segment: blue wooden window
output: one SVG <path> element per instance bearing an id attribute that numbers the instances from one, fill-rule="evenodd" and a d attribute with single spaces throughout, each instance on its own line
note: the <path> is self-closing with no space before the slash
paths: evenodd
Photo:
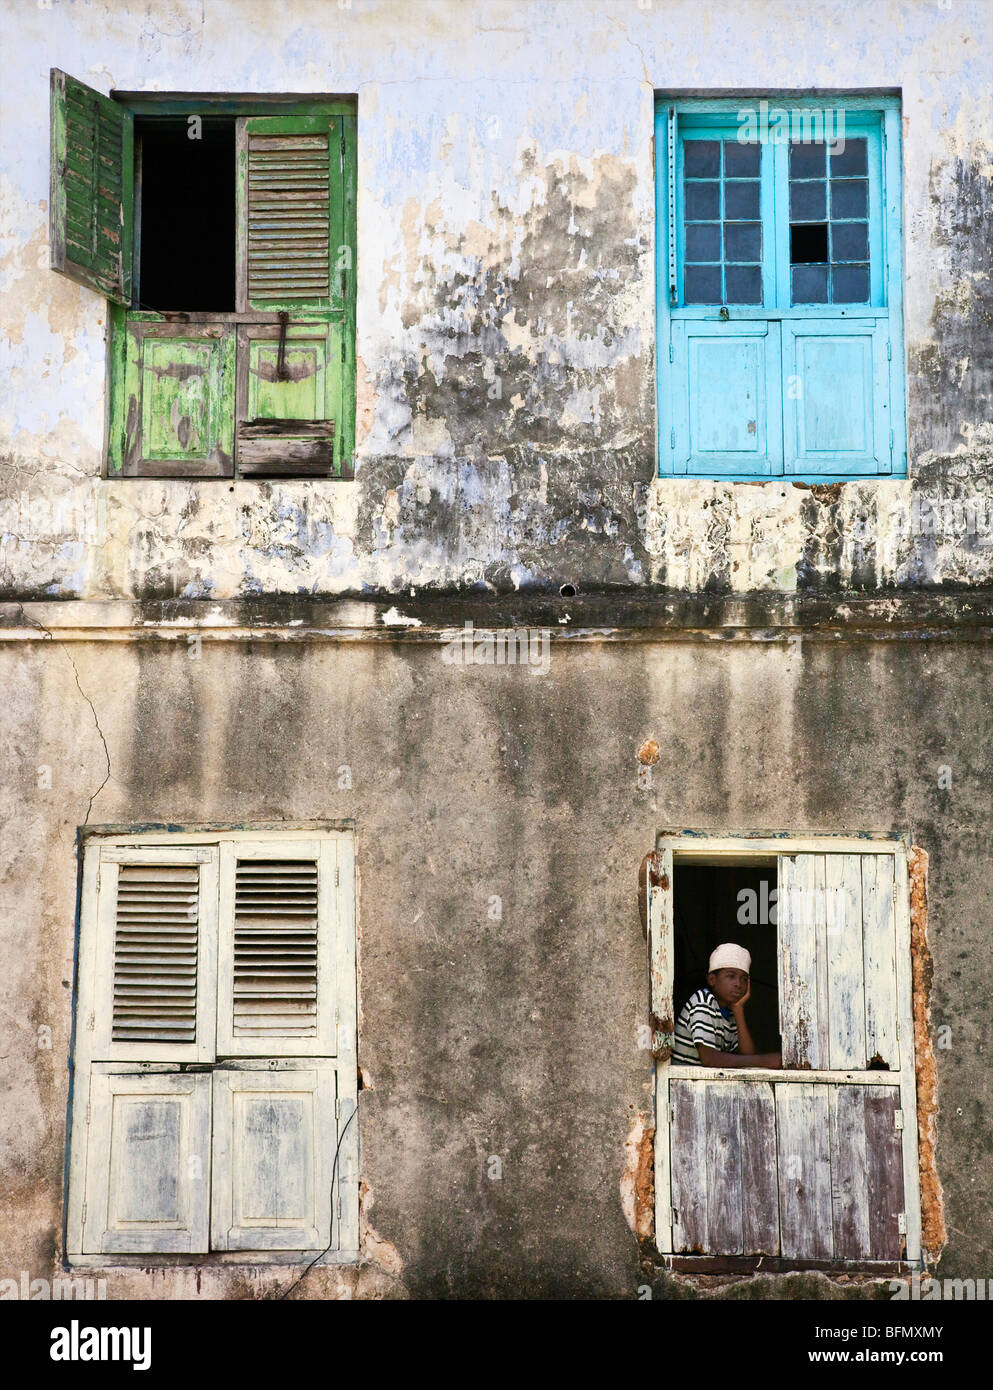
<path id="1" fill-rule="evenodd" d="M 827 108 L 811 100 L 659 103 L 656 121 L 660 474 L 751 479 L 780 476 L 811 480 L 905 474 L 899 107 L 895 99 L 853 98 Z"/>

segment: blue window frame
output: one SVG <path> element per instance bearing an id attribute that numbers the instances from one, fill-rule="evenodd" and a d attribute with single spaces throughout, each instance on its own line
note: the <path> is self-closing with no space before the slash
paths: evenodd
<path id="1" fill-rule="evenodd" d="M 902 315 L 902 258 L 899 103 L 896 98 L 660 101 L 656 111 L 659 472 L 664 476 L 829 480 L 906 473 Z"/>

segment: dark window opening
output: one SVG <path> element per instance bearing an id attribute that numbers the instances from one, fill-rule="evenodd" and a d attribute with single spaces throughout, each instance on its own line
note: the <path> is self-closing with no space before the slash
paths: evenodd
<path id="1" fill-rule="evenodd" d="M 790 254 L 791 264 L 822 264 L 828 262 L 828 227 L 826 223 L 811 223 L 790 226 Z"/>
<path id="2" fill-rule="evenodd" d="M 233 117 L 180 117 L 136 119 L 135 123 L 137 171 L 138 283 L 138 308 L 158 311 L 231 312 L 235 310 L 235 122 Z"/>
<path id="3" fill-rule="evenodd" d="M 674 937 L 674 1006 L 676 1019 L 689 996 L 706 985 L 710 954 L 719 943 L 735 942 L 751 954 L 750 997 L 744 1014 L 758 1052 L 779 1052 L 781 1045 L 779 1030 L 778 935 L 776 922 L 777 866 L 682 866 L 676 862 L 673 883 Z"/>

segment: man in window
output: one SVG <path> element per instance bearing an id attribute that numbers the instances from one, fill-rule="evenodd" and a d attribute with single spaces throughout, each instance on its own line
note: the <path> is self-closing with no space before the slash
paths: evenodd
<path id="1" fill-rule="evenodd" d="M 734 1068 L 749 1067 L 781 1068 L 781 1053 L 757 1053 L 745 1019 L 745 1008 L 750 996 L 750 952 L 735 943 L 722 943 L 712 953 L 709 961 L 708 986 L 695 992 L 685 1004 L 676 1023 L 673 1062 L 683 1064 Z"/>

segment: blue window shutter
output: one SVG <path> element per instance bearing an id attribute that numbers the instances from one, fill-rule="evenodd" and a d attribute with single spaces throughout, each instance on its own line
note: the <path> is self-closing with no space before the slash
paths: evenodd
<path id="1" fill-rule="evenodd" d="M 780 343 L 779 324 L 762 320 L 736 323 L 684 320 L 673 323 L 673 422 L 676 438 L 673 472 L 703 477 L 777 475 L 783 472 Z"/>

